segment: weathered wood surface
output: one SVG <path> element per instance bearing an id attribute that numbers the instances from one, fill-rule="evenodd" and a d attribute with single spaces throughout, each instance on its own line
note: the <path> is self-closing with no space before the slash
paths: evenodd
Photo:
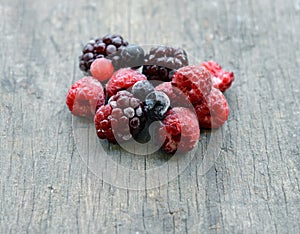
<path id="1" fill-rule="evenodd" d="M 193 233 L 300 233 L 300 161 L 299 157 L 300 127 L 300 67 L 300 0 L 224 1 L 140 1 L 136 0 L 118 1 L 75 0 L 71 1 L 47 0 L 43 1 L 25 0 L 1 0 L 0 5 L 1 83 L 0 128 L 1 132 L 0 145 L 0 233 Z M 65 105 L 65 95 L 69 86 L 82 75 L 76 64 L 81 46 L 89 38 L 102 35 L 108 32 L 119 32 L 132 42 L 148 44 L 161 43 L 182 46 L 199 61 L 213 59 L 235 72 L 236 80 L 231 90 L 226 93 L 231 109 L 229 121 L 222 130 L 223 138 L 220 154 L 206 174 L 199 173 L 198 163 L 192 163 L 178 176 L 159 188 L 135 190 L 117 187 L 103 181 L 89 170 L 80 156 L 73 132 L 72 118 Z M 135 158 L 122 157 L 122 162 L 135 167 Z M 145 165 L 153 165 L 155 160 L 146 158 Z M 120 162 L 119 150 L 114 155 Z"/>

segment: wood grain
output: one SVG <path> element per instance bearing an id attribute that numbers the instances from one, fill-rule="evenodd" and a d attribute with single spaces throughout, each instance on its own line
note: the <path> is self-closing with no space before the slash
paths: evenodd
<path id="1" fill-rule="evenodd" d="M 240 0 L 220 1 L 155 1 L 145 0 L 109 1 L 83 0 L 65 1 L 3 0 L 0 4 L 1 83 L 0 128 L 1 132 L 0 145 L 0 233 L 300 233 L 300 227 L 300 159 L 300 107 L 300 65 L 300 11 L 298 0 L 285 1 L 281 0 L 244 1 Z M 77 64 L 81 46 L 89 39 L 109 32 L 118 32 L 134 43 L 151 44 L 167 44 L 185 47 L 194 62 L 213 59 L 235 72 L 236 80 L 232 88 L 225 93 L 231 108 L 230 118 L 222 130 L 223 140 L 219 156 L 207 173 L 202 174 L 196 157 L 179 176 L 164 185 L 151 189 L 133 190 L 116 187 L 105 182 L 89 170 L 83 160 L 73 134 L 72 118 L 65 104 L 65 95 L 70 85 L 82 76 Z M 141 164 L 150 167 L 159 162 L 152 158 L 140 159 L 141 163 L 131 156 L 122 155 L 120 149 L 111 154 L 118 163 L 139 168 Z"/>

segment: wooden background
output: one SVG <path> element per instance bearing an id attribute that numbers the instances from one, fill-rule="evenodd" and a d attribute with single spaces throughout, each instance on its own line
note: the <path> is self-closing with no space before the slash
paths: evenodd
<path id="1" fill-rule="evenodd" d="M 300 227 L 300 149 L 300 78 L 300 0 L 227 0 L 217 1 L 183 0 L 179 1 L 131 0 L 119 1 L 75 0 L 71 1 L 49 0 L 0 0 L 0 55 L 1 92 L 0 111 L 0 233 L 249 233 L 300 233 Z M 91 38 L 104 35 L 109 32 L 121 34 L 132 43 L 155 44 L 161 43 L 183 47 L 199 61 L 213 59 L 219 62 L 226 68 L 235 72 L 236 80 L 231 89 L 225 93 L 232 111 L 228 123 L 222 128 L 223 140 L 219 156 L 207 173 L 203 175 L 198 173 L 197 165 L 192 163 L 177 177 L 165 185 L 152 189 L 132 190 L 117 187 L 101 180 L 87 168 L 80 156 L 73 132 L 72 118 L 65 104 L 65 95 L 70 85 L 83 76 L 78 67 L 78 58 L 82 44 Z"/>

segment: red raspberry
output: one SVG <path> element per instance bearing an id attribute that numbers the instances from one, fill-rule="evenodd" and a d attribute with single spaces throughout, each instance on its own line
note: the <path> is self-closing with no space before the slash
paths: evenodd
<path id="1" fill-rule="evenodd" d="M 205 67 L 213 76 L 212 79 L 213 83 L 213 87 L 217 88 L 218 89 L 222 92 L 225 92 L 231 85 L 234 80 L 234 76 L 233 72 L 224 71 L 221 66 L 217 63 L 213 61 L 208 61 L 210 62 L 203 62 L 201 65 Z"/>
<path id="2" fill-rule="evenodd" d="M 193 105 L 200 104 L 203 98 L 209 94 L 211 90 L 212 86 L 212 79 L 211 75 L 208 71 L 208 70 L 203 67 L 197 66 L 186 66 L 177 70 L 174 75 L 172 79 L 172 85 L 173 85 L 178 88 L 187 96 L 189 100 Z"/>
<path id="3" fill-rule="evenodd" d="M 200 127 L 207 128 L 217 128 L 221 126 L 225 123 L 228 118 L 229 112 L 229 107 L 225 97 L 219 89 L 213 88 L 210 93 L 203 101 L 200 105 L 195 106 L 195 110 L 197 114 L 200 126 Z"/>
<path id="4" fill-rule="evenodd" d="M 100 82 L 93 78 L 88 76 L 84 77 L 73 84 L 69 90 L 66 96 L 66 103 L 69 109 L 73 115 L 80 116 L 84 116 L 90 118 L 94 117 L 95 113 L 96 105 L 103 105 L 105 101 L 105 97 L 104 93 L 103 88 Z"/>
<path id="5" fill-rule="evenodd" d="M 90 71 L 93 77 L 100 81 L 101 82 L 103 82 L 107 80 L 113 75 L 114 69 L 111 60 L 104 58 L 101 58 L 94 60 L 92 64 L 91 63 Z"/>
<path id="6" fill-rule="evenodd" d="M 158 129 L 158 140 L 160 143 L 163 142 L 162 149 L 169 153 L 174 153 L 177 151 L 183 153 L 187 152 L 193 149 L 200 137 L 200 130 L 197 118 L 193 112 L 190 109 L 182 107 L 175 107 L 167 112 L 166 116 L 162 122 L 162 126 Z"/>
<path id="7" fill-rule="evenodd" d="M 129 88 L 133 85 L 138 81 L 147 79 L 145 75 L 142 74 L 135 70 L 133 70 L 129 68 L 122 68 L 124 69 L 120 69 L 114 73 L 112 77 L 111 77 L 106 85 L 106 93 L 108 97 L 110 97 L 115 94 L 120 90 L 125 90 Z"/>
<path id="8" fill-rule="evenodd" d="M 188 106 L 189 102 L 187 96 L 181 91 L 177 88 L 173 86 L 171 82 L 164 82 L 155 87 L 155 88 L 157 91 L 161 91 L 165 93 L 169 98 L 171 102 L 171 107 L 180 106 Z"/>

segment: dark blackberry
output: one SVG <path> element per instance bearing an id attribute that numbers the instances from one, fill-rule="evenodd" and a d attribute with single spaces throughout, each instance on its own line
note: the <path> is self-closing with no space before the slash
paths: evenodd
<path id="1" fill-rule="evenodd" d="M 159 91 L 153 91 L 146 96 L 145 101 L 145 109 L 150 120 L 162 120 L 169 109 L 170 107 L 170 100 L 168 96 L 163 92 Z"/>
<path id="2" fill-rule="evenodd" d="M 123 90 L 114 95 L 108 100 L 108 104 L 99 108 L 96 113 L 94 120 L 97 133 L 98 137 L 102 139 L 107 138 L 109 141 L 114 143 L 123 141 L 127 141 L 131 139 L 136 137 L 144 127 L 146 122 L 146 116 L 144 110 L 143 103 L 139 99 L 135 98 L 132 94 L 127 91 Z"/>
<path id="3" fill-rule="evenodd" d="M 124 40 L 122 36 L 113 34 L 109 34 L 105 36 L 104 37 L 95 39 L 96 40 L 91 40 L 84 46 L 82 50 L 82 54 L 79 58 L 79 66 L 81 70 L 85 72 L 89 72 L 90 68 L 91 65 L 94 60 L 98 58 L 103 58 L 115 53 L 122 47 L 126 47 L 128 44 L 128 42 Z"/>
<path id="4" fill-rule="evenodd" d="M 134 96 L 142 101 L 144 101 L 146 96 L 151 92 L 154 91 L 154 86 L 147 80 L 143 80 L 135 83 L 132 87 L 131 92 Z"/>
<path id="5" fill-rule="evenodd" d="M 165 82 L 171 81 L 173 75 L 176 70 L 177 69 L 188 65 L 188 60 L 186 52 L 183 49 L 160 45 L 156 47 L 151 48 L 150 52 L 145 56 L 145 64 L 143 67 L 143 74 L 146 75 L 149 80 L 156 80 L 167 81 Z"/>
<path id="6" fill-rule="evenodd" d="M 116 52 L 106 57 L 110 59 L 111 59 L 115 70 L 128 67 L 137 68 L 143 65 L 144 63 L 144 49 L 137 45 L 129 45 L 125 47 L 120 47 Z"/>

